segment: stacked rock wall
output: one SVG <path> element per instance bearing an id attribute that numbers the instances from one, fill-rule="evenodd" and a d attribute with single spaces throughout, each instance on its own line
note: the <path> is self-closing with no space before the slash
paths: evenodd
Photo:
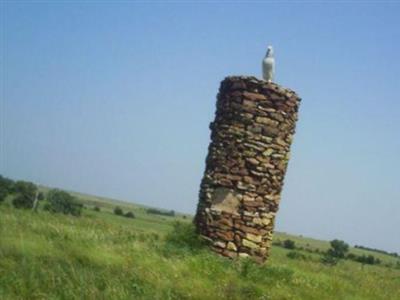
<path id="1" fill-rule="evenodd" d="M 211 137 L 204 176 L 201 183 L 198 206 L 194 222 L 200 234 L 211 242 L 212 250 L 230 258 L 250 256 L 261 262 L 267 258 L 272 239 L 275 217 L 279 204 L 284 177 L 289 157 L 290 147 L 294 133 L 300 99 L 293 91 L 283 88 L 276 84 L 256 79 L 255 77 L 227 77 L 221 84 L 217 100 L 217 107 L 215 119 L 210 125 Z"/>

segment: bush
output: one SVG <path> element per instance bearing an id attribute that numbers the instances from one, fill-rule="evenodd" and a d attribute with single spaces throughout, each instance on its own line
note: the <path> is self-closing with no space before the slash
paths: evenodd
<path id="1" fill-rule="evenodd" d="M 119 207 L 115 207 L 114 210 L 114 214 L 119 215 L 117 216 L 122 216 L 124 214 L 122 209 Z"/>
<path id="2" fill-rule="evenodd" d="M 70 214 L 74 216 L 78 216 L 81 214 L 82 204 L 78 203 L 74 197 L 68 193 L 64 191 L 56 189 L 49 190 L 47 197 L 48 201 L 48 205 L 45 206 L 45 209 L 49 210 L 50 212 L 57 213 Z"/>
<path id="3" fill-rule="evenodd" d="M 33 208 L 34 198 L 32 198 L 28 196 L 22 194 L 18 194 L 12 201 L 12 203 L 15 208 L 24 209 L 29 209 Z"/>
<path id="4" fill-rule="evenodd" d="M 126 213 L 125 214 L 124 216 L 128 218 L 135 218 L 135 214 L 134 216 L 133 212 L 130 211 Z"/>
<path id="5" fill-rule="evenodd" d="M 37 189 L 36 185 L 30 182 L 22 181 L 18 181 L 14 184 L 13 188 L 17 195 L 13 200 L 12 203 L 14 207 L 18 208 L 29 209 L 33 207 Z"/>
<path id="6" fill-rule="evenodd" d="M 349 245 L 343 241 L 335 239 L 330 242 L 331 246 L 327 253 L 331 256 L 334 257 L 340 258 L 344 258 L 349 249 Z"/>
<path id="7" fill-rule="evenodd" d="M 340 259 L 347 257 L 345 256 L 349 249 L 349 245 L 343 241 L 335 239 L 330 242 L 331 247 L 324 255 L 321 260 L 322 263 L 329 265 L 336 265 Z"/>
<path id="8" fill-rule="evenodd" d="M 96 206 L 93 208 L 94 211 L 99 212 L 101 210 L 100 207 Z"/>
<path id="9" fill-rule="evenodd" d="M 34 199 L 36 192 L 37 189 L 36 185 L 31 182 L 22 181 L 18 181 L 14 184 L 14 188 L 13 188 L 16 193 L 22 194 L 30 197 Z"/>
<path id="10" fill-rule="evenodd" d="M 293 249 L 297 248 L 295 246 L 295 242 L 292 240 L 288 239 L 284 241 L 283 242 L 283 247 L 287 249 Z"/>
<path id="11" fill-rule="evenodd" d="M 363 255 L 359 256 L 356 256 L 354 259 L 354 260 L 363 264 L 368 264 L 372 265 L 376 264 L 380 264 L 382 262 L 378 259 L 377 259 L 372 255 L 367 255 L 369 256 Z"/>

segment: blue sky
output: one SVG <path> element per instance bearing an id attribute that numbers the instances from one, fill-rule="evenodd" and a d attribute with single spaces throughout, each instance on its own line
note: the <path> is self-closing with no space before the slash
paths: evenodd
<path id="1" fill-rule="evenodd" d="M 275 47 L 276 56 L 277 82 L 296 91 L 303 99 L 278 218 L 277 230 L 325 239 L 341 238 L 351 243 L 400 252 L 400 186 L 399 181 L 400 159 L 400 102 L 398 90 L 400 86 L 400 3 L 350 3 L 320 4 L 316 2 L 300 3 L 190 3 L 66 2 L 59 3 L 2 3 L 1 124 L 0 173 L 11 178 L 30 180 L 41 184 L 126 200 L 190 213 L 194 213 L 210 135 L 208 124 L 214 118 L 216 96 L 220 81 L 227 75 L 261 75 L 261 61 L 269 43 Z"/>

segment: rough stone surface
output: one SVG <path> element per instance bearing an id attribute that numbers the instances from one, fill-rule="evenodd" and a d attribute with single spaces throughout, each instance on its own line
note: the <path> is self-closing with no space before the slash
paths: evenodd
<path id="1" fill-rule="evenodd" d="M 198 231 L 205 238 L 214 242 L 210 245 L 214 251 L 230 258 L 252 256 L 258 261 L 264 261 L 268 256 L 271 243 L 275 217 L 279 206 L 280 196 L 289 157 L 290 146 L 294 135 L 300 99 L 295 92 L 273 83 L 250 77 L 228 77 L 222 81 L 217 99 L 216 119 L 210 124 L 211 137 L 204 176 L 201 183 L 197 211 L 194 221 Z"/>

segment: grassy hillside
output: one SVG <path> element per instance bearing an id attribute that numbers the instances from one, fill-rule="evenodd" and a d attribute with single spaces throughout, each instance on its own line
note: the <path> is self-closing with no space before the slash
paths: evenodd
<path id="1" fill-rule="evenodd" d="M 290 259 L 286 256 L 289 250 L 274 245 L 271 257 L 266 265 L 259 266 L 247 260 L 233 261 L 216 256 L 205 249 L 191 249 L 184 243 L 172 243 L 169 237 L 175 221 L 190 223 L 190 219 L 179 215 L 171 217 L 146 214 L 145 207 L 98 197 L 78 194 L 87 207 L 81 217 L 75 217 L 49 213 L 41 210 L 37 213 L 12 208 L 8 201 L 0 205 L 0 299 L 282 299 L 400 299 L 400 270 L 379 265 L 364 265 L 351 261 L 343 261 L 332 267 L 320 264 L 320 255 L 312 253 L 306 249 L 326 249 L 329 243 L 280 233 L 275 235 L 275 240 L 293 239 L 303 250 L 297 250 L 306 257 L 302 259 Z M 135 212 L 136 218 L 130 219 L 114 215 L 111 210 L 116 206 Z M 385 263 L 395 263 L 397 258 L 380 254 Z M 378 255 L 372 252 L 358 249 L 351 249 L 362 253 Z M 100 213 L 92 210 L 94 205 L 101 207 Z"/>

